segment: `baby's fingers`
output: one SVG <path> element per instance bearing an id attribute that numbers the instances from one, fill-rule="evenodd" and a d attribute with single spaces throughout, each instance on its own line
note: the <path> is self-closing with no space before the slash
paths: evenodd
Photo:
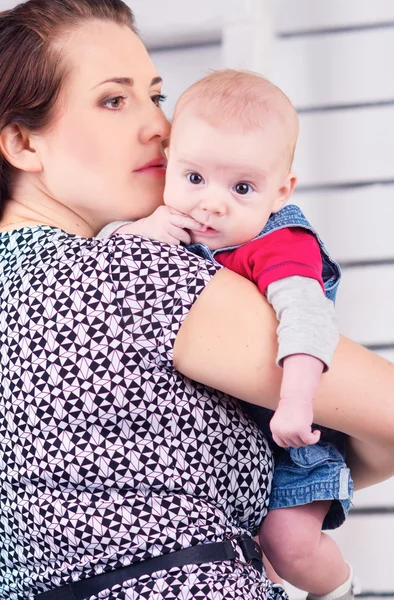
<path id="1" fill-rule="evenodd" d="M 272 436 L 273 440 L 279 447 L 286 448 L 288 445 L 287 441 L 283 438 L 273 433 Z"/>
<path id="2" fill-rule="evenodd" d="M 309 431 L 308 433 L 301 436 L 302 440 L 304 443 L 304 445 L 311 445 L 315 444 L 319 441 L 321 436 L 321 432 L 319 430 Z"/>
<path id="3" fill-rule="evenodd" d="M 311 431 L 300 431 L 289 436 L 288 442 L 288 446 L 294 448 L 298 448 L 316 444 L 320 438 L 320 431 L 317 430 L 313 432 Z"/>
<path id="4" fill-rule="evenodd" d="M 180 214 L 171 214 L 171 223 L 174 225 L 183 229 L 194 231 L 204 231 L 207 227 L 197 221 L 190 216 L 179 213 Z"/>
<path id="5" fill-rule="evenodd" d="M 177 243 L 177 244 L 182 243 L 186 245 L 188 245 L 191 243 L 191 239 L 190 235 L 187 230 L 184 229 L 173 224 L 170 224 L 168 228 L 168 232 L 172 237 L 176 239 Z"/>
<path id="6" fill-rule="evenodd" d="M 305 446 L 309 444 L 304 443 L 302 439 L 299 435 L 295 434 L 293 434 L 290 436 L 285 438 L 284 442 L 285 441 L 286 445 L 281 447 L 285 447 L 298 448 Z"/>

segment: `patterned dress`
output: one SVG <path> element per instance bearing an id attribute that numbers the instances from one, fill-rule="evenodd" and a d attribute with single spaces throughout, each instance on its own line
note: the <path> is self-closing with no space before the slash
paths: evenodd
<path id="1" fill-rule="evenodd" d="M 105 240 L 80 238 L 50 227 L 33 227 L 0 235 L 0 350 L 1 354 L 0 433 L 0 600 L 31 600 L 41 591 L 193 545 L 223 540 L 227 534 L 254 533 L 266 512 L 272 472 L 271 455 L 264 438 L 233 399 L 182 377 L 173 367 L 173 342 L 188 311 L 218 268 L 180 248 L 131 236 L 118 236 Z M 110 600 L 210 599 L 214 600 L 283 598 L 285 593 L 252 568 L 224 562 L 154 573 L 102 592 L 98 597 Z"/>

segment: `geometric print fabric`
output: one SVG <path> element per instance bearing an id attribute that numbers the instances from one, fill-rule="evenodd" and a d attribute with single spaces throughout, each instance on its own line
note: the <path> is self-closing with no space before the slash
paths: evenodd
<path id="1" fill-rule="evenodd" d="M 196 544 L 222 540 L 229 534 L 254 533 L 266 512 L 272 473 L 271 455 L 265 439 L 232 398 L 186 379 L 173 368 L 172 347 L 183 318 L 218 268 L 180 248 L 132 236 L 116 236 L 103 240 L 81 238 L 50 227 L 33 227 L 0 235 L 0 389 L 0 600 L 32 600 L 37 592 Z M 215 600 L 238 598 L 281 598 L 283 593 L 250 568 L 225 563 L 186 567 L 144 577 L 99 594 L 111 600 L 211 598 Z"/>

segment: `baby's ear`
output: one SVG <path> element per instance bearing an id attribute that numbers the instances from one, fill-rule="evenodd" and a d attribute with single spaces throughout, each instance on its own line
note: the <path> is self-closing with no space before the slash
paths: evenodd
<path id="1" fill-rule="evenodd" d="M 297 175 L 293 172 L 289 172 L 283 184 L 278 191 L 278 195 L 273 207 L 272 212 L 275 213 L 279 211 L 286 203 L 292 194 L 296 186 L 297 182 Z"/>

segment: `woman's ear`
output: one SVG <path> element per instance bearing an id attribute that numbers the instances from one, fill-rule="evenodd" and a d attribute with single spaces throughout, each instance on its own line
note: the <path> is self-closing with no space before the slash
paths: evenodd
<path id="1" fill-rule="evenodd" d="M 297 183 L 297 175 L 293 172 L 289 172 L 282 186 L 278 191 L 278 196 L 274 204 L 272 212 L 275 213 L 279 211 L 285 204 L 288 200 L 292 194 L 294 190 Z"/>
<path id="2" fill-rule="evenodd" d="M 32 145 L 32 140 L 30 134 L 23 128 L 16 124 L 8 124 L 0 131 L 0 152 L 7 161 L 13 166 L 21 171 L 32 172 L 38 172 L 42 171 L 42 165 L 37 152 Z"/>

